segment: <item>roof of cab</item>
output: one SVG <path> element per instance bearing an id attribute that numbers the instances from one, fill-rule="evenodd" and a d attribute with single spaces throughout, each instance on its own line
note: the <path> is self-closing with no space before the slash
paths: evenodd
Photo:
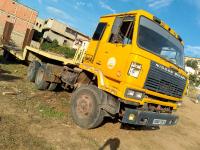
<path id="1" fill-rule="evenodd" d="M 122 13 L 114 14 L 110 14 L 102 16 L 101 18 L 112 17 L 118 16 L 129 15 L 140 14 L 145 16 L 151 19 L 153 19 L 155 16 L 152 14 L 144 10 L 135 10 L 131 11 Z M 170 28 L 170 26 L 166 24 L 166 23 L 161 20 L 161 25 L 164 29 L 168 30 L 173 36 L 175 36 L 178 40 L 180 37 L 174 30 Z M 183 46 L 184 44 L 184 42 L 182 41 L 180 41 Z"/>
<path id="2" fill-rule="evenodd" d="M 138 14 L 138 13 L 142 14 L 146 14 L 147 16 L 147 14 L 153 16 L 153 15 L 148 12 L 144 10 L 134 10 L 132 11 L 126 12 L 114 14 L 110 14 L 102 16 L 101 18 L 109 17 L 114 16 L 126 15 L 127 13 L 127 15 L 130 14 L 128 15 L 133 14 Z"/>

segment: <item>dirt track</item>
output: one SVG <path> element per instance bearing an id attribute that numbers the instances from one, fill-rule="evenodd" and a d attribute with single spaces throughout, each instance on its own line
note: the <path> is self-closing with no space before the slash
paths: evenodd
<path id="1" fill-rule="evenodd" d="M 106 124 L 105 124 L 99 128 L 92 130 L 83 130 L 73 124 L 70 116 L 69 109 L 70 102 L 68 93 L 63 91 L 55 93 L 39 91 L 35 89 L 34 84 L 26 81 L 26 66 L 19 64 L 0 64 L 1 67 L 0 72 L 0 149 L 4 150 L 9 149 L 18 150 L 29 149 L 37 150 L 54 149 L 73 149 L 77 150 L 84 149 L 91 149 L 91 150 L 103 148 L 104 144 L 108 146 L 104 149 L 112 149 L 114 150 L 118 147 L 123 150 L 153 150 L 157 149 L 170 150 L 200 150 L 200 104 L 195 104 L 185 97 L 185 102 L 182 108 L 177 112 L 180 116 L 180 121 L 177 126 L 171 127 L 162 127 L 159 129 L 154 130 L 150 129 L 136 129 L 129 127 L 125 127 L 121 130 L 121 124 L 107 119 Z"/>

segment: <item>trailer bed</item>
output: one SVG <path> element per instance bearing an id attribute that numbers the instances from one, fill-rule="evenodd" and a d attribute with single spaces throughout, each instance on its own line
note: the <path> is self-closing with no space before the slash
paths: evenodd
<path id="1" fill-rule="evenodd" d="M 46 58 L 60 62 L 64 65 L 70 64 L 74 65 L 78 64 L 83 60 L 79 60 L 81 55 L 81 59 L 83 58 L 84 52 L 82 51 L 77 51 L 74 57 L 75 58 L 66 58 L 63 56 L 52 52 L 46 51 L 39 49 L 34 48 L 29 46 L 26 46 L 23 50 L 19 49 L 16 48 L 8 45 L 3 45 L 3 49 L 8 51 L 8 52 L 14 56 L 18 59 L 22 61 L 31 61 L 28 58 L 29 53 L 30 53 L 42 56 Z"/>

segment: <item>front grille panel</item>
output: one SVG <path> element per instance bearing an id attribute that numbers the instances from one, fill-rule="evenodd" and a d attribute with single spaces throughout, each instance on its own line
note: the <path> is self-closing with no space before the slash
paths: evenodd
<path id="1" fill-rule="evenodd" d="M 174 97 L 181 98 L 183 94 L 186 83 L 186 79 L 178 74 L 178 77 L 176 72 L 176 76 L 174 72 L 165 67 L 154 62 L 151 63 L 151 67 L 150 69 L 145 83 L 145 87 L 144 88 L 149 90 L 163 94 Z"/>

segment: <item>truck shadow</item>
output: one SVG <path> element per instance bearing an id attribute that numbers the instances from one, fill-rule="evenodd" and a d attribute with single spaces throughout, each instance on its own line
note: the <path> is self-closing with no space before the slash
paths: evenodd
<path id="1" fill-rule="evenodd" d="M 27 65 L 27 63 L 19 60 L 20 59 L 16 59 L 14 56 L 10 55 L 9 58 L 5 59 L 7 58 L 4 58 L 3 54 L 3 50 L 0 49 L 0 64 L 22 64 Z"/>
<path id="2" fill-rule="evenodd" d="M 8 71 L 6 71 L 0 68 L 0 81 L 10 81 L 8 82 L 12 81 L 21 79 L 21 78 L 16 76 L 10 75 L 12 73 Z"/>
<path id="3" fill-rule="evenodd" d="M 140 131 L 149 131 L 156 130 L 160 130 L 160 127 L 158 126 L 150 127 L 146 126 L 134 125 L 121 123 L 120 129 L 125 130 Z M 102 126 L 106 124 L 106 123 L 110 123 L 117 124 L 121 122 L 117 119 L 105 118 L 102 124 L 100 125 Z"/>
<path id="4" fill-rule="evenodd" d="M 99 150 L 103 150 L 107 148 L 107 147 L 111 149 L 109 150 L 118 150 L 120 146 L 120 140 L 117 138 L 111 138 L 107 140 L 102 147 L 99 148 Z"/>
<path id="5" fill-rule="evenodd" d="M 150 127 L 152 126 L 147 126 L 133 125 L 125 124 L 121 124 L 120 130 L 121 129 L 127 130 L 142 131 L 149 131 L 156 130 L 160 130 L 160 128 L 161 127 L 157 126 L 152 127 L 154 126 Z"/>
<path id="6" fill-rule="evenodd" d="M 3 64 L 1 65 L 6 64 L 23 64 L 27 66 L 27 64 L 26 63 L 16 59 L 10 60 L 5 60 L 3 56 L 1 54 L 0 56 L 0 64 Z"/>
<path id="7" fill-rule="evenodd" d="M 0 61 L 1 63 L 4 59 L 2 55 L 0 55 Z"/>

